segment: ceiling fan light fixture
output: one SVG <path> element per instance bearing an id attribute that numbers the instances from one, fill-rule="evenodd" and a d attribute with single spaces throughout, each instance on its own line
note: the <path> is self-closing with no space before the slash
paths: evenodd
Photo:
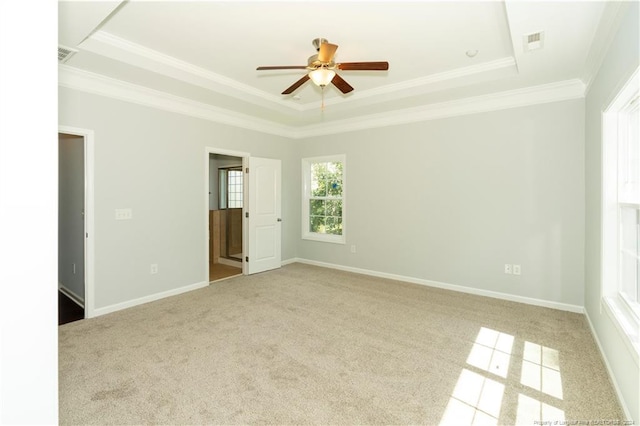
<path id="1" fill-rule="evenodd" d="M 342 94 L 347 94 L 355 89 L 340 76 L 335 70 L 348 71 L 387 71 L 389 68 L 389 63 L 385 61 L 369 62 L 346 62 L 336 63 L 334 59 L 338 45 L 329 43 L 324 39 L 317 38 L 312 42 L 318 53 L 308 58 L 307 65 L 297 65 L 261 66 L 257 67 L 256 71 L 267 70 L 282 70 L 303 69 L 308 71 L 298 80 L 281 93 L 283 95 L 290 95 L 309 80 L 323 89 L 330 84 L 334 85 Z"/>
<path id="2" fill-rule="evenodd" d="M 323 87 L 329 84 L 336 75 L 335 71 L 325 68 L 318 68 L 308 73 L 311 80 L 318 86 Z"/>

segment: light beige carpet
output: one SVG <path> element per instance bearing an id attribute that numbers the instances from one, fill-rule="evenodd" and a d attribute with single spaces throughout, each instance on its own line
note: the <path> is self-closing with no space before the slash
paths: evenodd
<path id="1" fill-rule="evenodd" d="M 60 398 L 60 423 L 65 424 L 454 424 L 488 423 L 533 425 L 542 421 L 622 419 L 622 414 L 587 322 L 581 315 L 294 263 L 275 271 L 229 279 L 196 291 L 92 319 L 64 325 L 59 328 Z"/>

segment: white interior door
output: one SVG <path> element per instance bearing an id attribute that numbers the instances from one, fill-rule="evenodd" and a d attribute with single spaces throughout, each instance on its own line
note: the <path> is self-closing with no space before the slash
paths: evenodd
<path id="1" fill-rule="evenodd" d="M 248 247 L 248 261 L 247 265 L 248 274 L 252 274 L 281 267 L 281 160 L 249 157 L 248 188 L 248 236 L 249 240 Z"/>

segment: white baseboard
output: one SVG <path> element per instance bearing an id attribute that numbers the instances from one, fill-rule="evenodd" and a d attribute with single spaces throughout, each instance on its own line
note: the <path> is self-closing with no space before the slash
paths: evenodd
<path id="1" fill-rule="evenodd" d="M 71 290 L 69 289 L 61 283 L 58 283 L 58 289 L 75 303 L 84 309 L 84 298 L 81 297 Z"/>
<path id="2" fill-rule="evenodd" d="M 100 308 L 96 308 L 93 312 L 93 317 L 99 316 L 114 312 L 131 307 L 147 303 L 198 289 L 209 286 L 209 282 L 201 282 L 199 283 L 193 284 L 159 293 L 154 294 L 116 304 L 115 304 Z"/>
<path id="3" fill-rule="evenodd" d="M 383 278 L 407 282 L 432 287 L 499 299 L 522 303 L 576 313 L 584 313 L 584 307 L 576 305 L 538 299 L 504 293 L 434 281 L 411 277 L 352 267 L 322 262 L 301 258 L 287 260 L 287 264 L 296 262 L 334 269 Z"/>
<path id="4" fill-rule="evenodd" d="M 281 261 L 281 266 L 285 266 L 294 263 L 299 262 L 299 259 L 295 258 L 291 258 L 286 260 Z"/>
<path id="5" fill-rule="evenodd" d="M 622 393 L 619 387 L 612 370 L 609 362 L 604 351 L 595 329 L 588 313 L 585 309 L 585 316 L 589 325 L 592 335 L 599 349 L 600 353 L 605 365 L 607 372 L 611 381 L 617 397 L 619 403 L 623 410 L 626 419 L 631 421 L 632 417 L 629 410 L 624 401 Z"/>

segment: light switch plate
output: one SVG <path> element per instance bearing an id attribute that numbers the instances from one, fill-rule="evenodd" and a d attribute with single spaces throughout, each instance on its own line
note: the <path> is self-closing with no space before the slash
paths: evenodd
<path id="1" fill-rule="evenodd" d="M 124 208 L 126 209 L 116 209 L 115 212 L 115 219 L 118 220 L 128 220 L 132 219 L 132 209 L 128 208 Z"/>

